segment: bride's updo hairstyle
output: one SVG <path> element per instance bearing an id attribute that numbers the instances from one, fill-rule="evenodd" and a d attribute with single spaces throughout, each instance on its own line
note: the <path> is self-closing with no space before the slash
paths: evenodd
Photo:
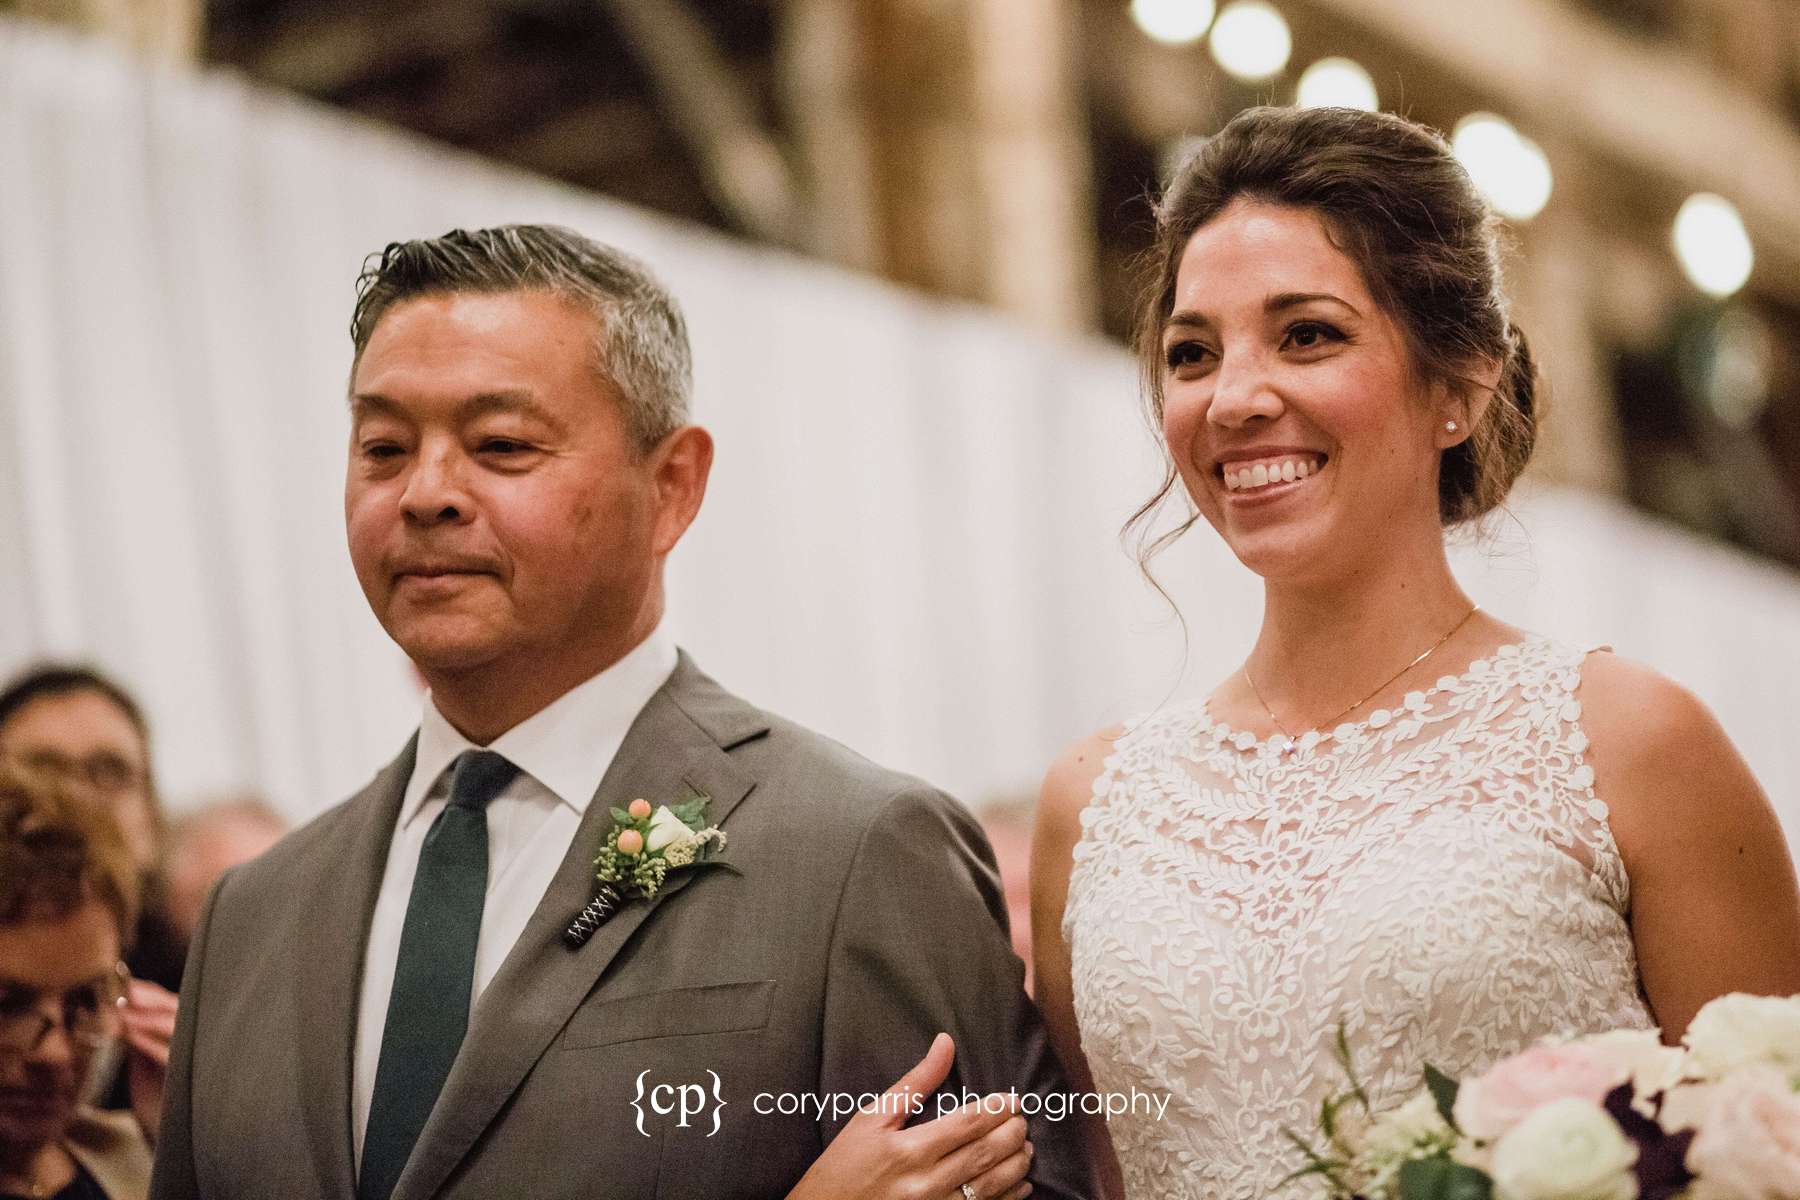
<path id="1" fill-rule="evenodd" d="M 1439 516 L 1445 527 L 1477 519 L 1499 506 L 1531 456 L 1537 429 L 1535 367 L 1523 333 L 1511 322 L 1499 268 L 1498 222 L 1440 133 L 1397 116 L 1342 108 L 1254 107 L 1240 113 L 1179 168 L 1156 211 L 1156 234 L 1135 335 L 1151 418 L 1160 438 L 1163 410 L 1162 329 L 1172 310 L 1179 265 L 1191 236 L 1240 197 L 1311 210 L 1320 215 L 1335 246 L 1355 263 L 1373 298 L 1402 331 L 1415 378 L 1465 390 L 1477 387 L 1468 372 L 1483 358 L 1503 365 L 1495 395 L 1464 441 L 1442 452 L 1439 490 Z M 1134 526 L 1153 512 L 1179 483 L 1171 460 L 1160 490 L 1133 518 Z M 1146 559 L 1194 523 L 1192 519 L 1143 548 Z"/>

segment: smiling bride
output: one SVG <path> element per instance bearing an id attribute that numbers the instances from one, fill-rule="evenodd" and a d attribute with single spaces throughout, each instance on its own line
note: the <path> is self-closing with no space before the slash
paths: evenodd
<path id="1" fill-rule="evenodd" d="M 1643 666 L 1513 628 L 1477 608 L 1450 573 L 1444 531 L 1493 511 L 1527 462 L 1538 429 L 1534 363 L 1500 286 L 1495 221 L 1439 135 L 1400 118 L 1344 109 L 1258 109 L 1243 112 L 1181 169 L 1159 208 L 1154 281 L 1138 331 L 1149 400 L 1169 457 L 1161 490 L 1139 517 L 1179 489 L 1207 522 L 1266 587 L 1262 628 L 1242 665 L 1200 702 L 1168 706 L 1073 746 L 1047 775 L 1035 841 L 1033 918 L 1039 993 L 1059 1052 L 1083 1085 L 1170 1093 L 1166 1119 L 1124 1118 L 1086 1132 L 1116 1195 L 1244 1199 L 1266 1195 L 1297 1165 L 1283 1130 L 1307 1131 L 1343 1077 L 1332 1051 L 1341 1023 L 1378 1109 L 1413 1091 L 1427 1060 L 1454 1075 L 1475 1072 L 1545 1036 L 1654 1025 L 1674 1042 L 1703 1003 L 1725 992 L 1800 993 L 1800 897 L 1771 806 L 1714 719 L 1689 693 Z"/>

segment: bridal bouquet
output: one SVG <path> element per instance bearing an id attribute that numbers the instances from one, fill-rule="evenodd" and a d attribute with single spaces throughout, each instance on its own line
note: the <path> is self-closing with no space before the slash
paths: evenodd
<path id="1" fill-rule="evenodd" d="M 1422 1091 L 1393 1110 L 1374 1113 L 1352 1067 L 1349 1049 L 1341 1029 L 1337 1048 L 1350 1089 L 1324 1102 L 1313 1140 L 1289 1133 L 1307 1161 L 1288 1181 L 1318 1177 L 1336 1200 L 1800 1200 L 1800 996 L 1784 999 L 1733 994 L 1712 1001 L 1696 1016 L 1679 1047 L 1665 1047 L 1653 1031 L 1621 1030 L 1530 1048 L 1461 1083 L 1428 1066 Z"/>

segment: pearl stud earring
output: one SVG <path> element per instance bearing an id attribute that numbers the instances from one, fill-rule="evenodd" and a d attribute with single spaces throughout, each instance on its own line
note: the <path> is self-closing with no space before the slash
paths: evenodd
<path id="1" fill-rule="evenodd" d="M 1445 426 L 1446 432 L 1455 433 L 1458 429 L 1458 423 L 1454 420 L 1447 420 Z"/>

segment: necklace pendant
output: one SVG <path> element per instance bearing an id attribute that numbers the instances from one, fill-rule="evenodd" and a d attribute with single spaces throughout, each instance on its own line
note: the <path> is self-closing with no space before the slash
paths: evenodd
<path id="1" fill-rule="evenodd" d="M 1290 736 L 1284 743 L 1281 748 L 1282 755 L 1290 755 L 1297 749 L 1297 742 Z"/>

